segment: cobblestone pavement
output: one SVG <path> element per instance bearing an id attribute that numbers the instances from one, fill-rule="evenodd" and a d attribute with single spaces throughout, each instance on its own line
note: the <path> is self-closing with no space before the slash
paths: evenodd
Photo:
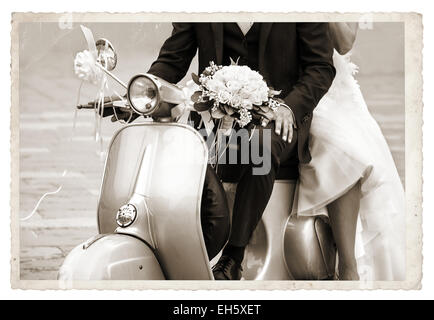
<path id="1" fill-rule="evenodd" d="M 99 154 L 100 147 L 93 138 L 94 116 L 91 111 L 80 111 L 77 118 L 76 131 L 72 139 L 72 126 L 79 82 L 75 78 L 71 69 L 73 56 L 65 60 L 41 60 L 23 70 L 20 75 L 20 217 L 25 218 L 31 213 L 42 194 L 54 191 L 61 185 L 62 189 L 56 194 L 47 196 L 40 205 L 38 210 L 30 219 L 20 222 L 20 271 L 21 279 L 55 279 L 58 269 L 68 252 L 75 246 L 97 233 L 96 219 L 95 215 L 104 161 L 104 157 Z M 404 181 L 404 98 L 402 74 L 376 76 L 360 75 L 359 81 L 370 110 L 379 123 L 391 149 L 402 180 Z M 102 149 L 104 151 L 112 135 L 120 126 L 105 119 L 102 130 L 104 141 Z M 85 85 L 82 90 L 82 102 L 90 100 L 94 95 L 94 88 Z M 122 74 L 121 78 L 128 79 L 128 75 Z"/>
<path id="2" fill-rule="evenodd" d="M 97 233 L 96 218 L 95 213 L 104 161 L 104 157 L 99 154 L 101 146 L 94 141 L 94 114 L 90 111 L 78 112 L 75 134 L 71 141 L 74 112 L 74 105 L 77 98 L 78 82 L 71 82 L 71 78 L 61 77 L 57 74 L 43 74 L 44 70 L 37 70 L 42 73 L 37 82 L 29 76 L 22 79 L 21 87 L 26 91 L 20 103 L 20 218 L 25 218 L 30 214 L 43 193 L 55 191 L 60 185 L 62 188 L 57 194 L 49 195 L 42 201 L 37 211 L 30 219 L 21 222 L 20 235 L 20 253 L 21 279 L 55 279 L 58 269 L 67 253 L 75 246 Z M 103 127 L 104 150 L 113 133 L 120 126 L 106 121 Z M 55 85 L 55 95 L 47 93 L 40 88 L 48 88 Z"/>

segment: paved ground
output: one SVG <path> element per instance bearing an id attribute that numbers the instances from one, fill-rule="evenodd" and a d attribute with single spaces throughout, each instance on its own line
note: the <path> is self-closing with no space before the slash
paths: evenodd
<path id="1" fill-rule="evenodd" d="M 68 56 L 66 60 L 46 59 L 25 67 L 20 74 L 20 217 L 25 218 L 31 212 L 42 194 L 56 190 L 60 184 L 63 189 L 56 194 L 47 196 L 41 204 L 35 215 L 29 219 L 21 222 L 20 242 L 21 252 L 20 262 L 22 279 L 55 279 L 57 271 L 65 256 L 73 247 L 96 233 L 96 218 L 95 213 L 103 167 L 103 156 L 99 153 L 100 147 L 93 139 L 94 117 L 91 111 L 82 111 L 78 114 L 75 135 L 71 141 L 74 107 L 77 97 L 78 82 L 71 72 L 72 57 Z M 358 78 L 370 110 L 382 128 L 391 149 L 402 179 L 404 179 L 404 111 L 403 74 L 375 75 L 366 73 Z M 120 126 L 107 121 L 103 124 L 104 150 L 112 134 Z M 93 88 L 87 85 L 82 92 L 83 97 L 92 97 Z M 68 170 L 65 176 L 62 176 L 64 170 Z"/>

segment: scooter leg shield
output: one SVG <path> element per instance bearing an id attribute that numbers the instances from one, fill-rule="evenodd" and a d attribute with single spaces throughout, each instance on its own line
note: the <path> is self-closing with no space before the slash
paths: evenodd
<path id="1" fill-rule="evenodd" d="M 59 271 L 58 279 L 63 281 L 102 280 L 164 280 L 165 278 L 159 263 L 156 258 L 153 251 L 142 241 L 131 236 L 119 234 L 109 234 L 105 235 L 99 235 L 76 247 L 69 253 Z"/>
<path id="2" fill-rule="evenodd" d="M 288 268 L 295 280 L 322 280 L 333 279 L 335 271 L 336 257 L 336 249 L 331 228 L 325 217 L 291 217 L 287 223 L 284 238 L 284 251 L 285 261 Z"/>

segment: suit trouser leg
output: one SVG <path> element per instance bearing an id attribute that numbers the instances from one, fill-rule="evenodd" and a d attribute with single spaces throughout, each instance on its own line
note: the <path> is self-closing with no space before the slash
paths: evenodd
<path id="1" fill-rule="evenodd" d="M 222 185 L 216 173 L 212 167 L 208 164 L 207 168 L 202 197 L 201 208 L 201 222 L 203 235 L 209 259 L 213 259 L 224 246 L 228 238 L 230 227 L 230 215 L 226 195 Z"/>
<path id="2" fill-rule="evenodd" d="M 232 226 L 228 245 L 239 247 L 246 247 L 252 234 L 260 220 L 271 196 L 277 172 L 281 163 L 291 158 L 297 150 L 297 132 L 295 129 L 292 141 L 288 143 L 282 140 L 280 136 L 276 135 L 274 131 L 274 122 L 266 127 L 257 129 L 259 136 L 259 147 L 263 155 L 269 154 L 271 157 L 271 167 L 268 173 L 260 175 L 253 174 L 253 168 L 261 165 L 254 164 L 250 158 L 250 163 L 245 165 L 240 165 L 241 175 L 237 187 L 233 211 Z M 263 132 L 266 130 L 271 130 L 271 141 L 265 141 Z"/>

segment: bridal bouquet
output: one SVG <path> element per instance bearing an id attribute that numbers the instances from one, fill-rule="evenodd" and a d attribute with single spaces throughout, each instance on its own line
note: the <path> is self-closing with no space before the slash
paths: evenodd
<path id="1" fill-rule="evenodd" d="M 270 109 L 274 111 L 279 105 L 279 102 L 272 98 L 281 93 L 268 87 L 262 76 L 256 71 L 254 71 L 247 66 L 240 66 L 235 63 L 229 66 L 224 66 L 216 65 L 213 61 L 200 76 L 192 75 L 193 80 L 200 88 L 191 96 L 194 104 L 194 109 L 199 112 L 209 111 L 213 119 L 220 119 L 226 116 L 237 122 L 242 128 L 252 121 L 252 114 L 259 109 L 266 113 Z"/>

